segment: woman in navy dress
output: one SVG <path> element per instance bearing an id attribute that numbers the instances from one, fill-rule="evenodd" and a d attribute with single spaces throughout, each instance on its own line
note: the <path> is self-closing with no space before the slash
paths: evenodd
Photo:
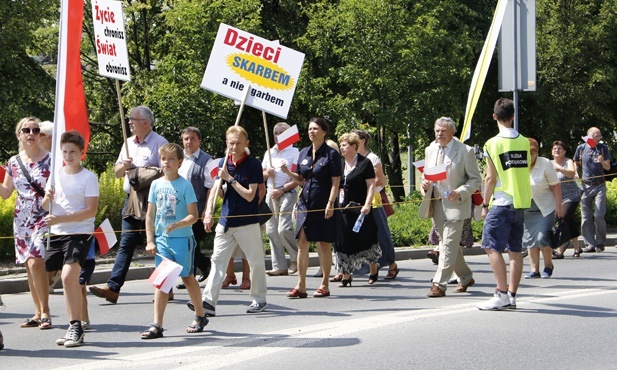
<path id="1" fill-rule="evenodd" d="M 320 264 L 323 274 L 321 285 L 314 294 L 314 297 L 326 297 L 330 295 L 328 278 L 330 274 L 332 260 L 331 243 L 335 241 L 337 236 L 337 226 L 334 214 L 335 203 L 342 173 L 342 164 L 340 155 L 326 144 L 325 138 L 329 130 L 327 122 L 322 118 L 312 118 L 309 122 L 308 135 L 312 145 L 302 149 L 299 155 L 295 174 L 284 165 L 280 169 L 294 180 L 302 185 L 297 211 L 296 237 L 298 241 L 298 282 L 295 288 L 291 289 L 286 296 L 290 298 L 306 298 L 306 276 L 309 258 L 309 247 L 311 242 L 316 242 L 319 249 Z"/>

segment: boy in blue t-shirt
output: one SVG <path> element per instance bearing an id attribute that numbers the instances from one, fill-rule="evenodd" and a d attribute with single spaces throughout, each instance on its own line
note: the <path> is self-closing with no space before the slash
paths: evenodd
<path id="1" fill-rule="evenodd" d="M 148 206 L 145 223 L 146 227 L 147 242 L 146 251 L 150 254 L 156 254 L 154 263 L 158 266 L 162 261 L 161 256 L 180 264 L 183 268 L 180 275 L 192 300 L 199 300 L 201 296 L 200 287 L 193 273 L 193 267 L 194 249 L 196 245 L 191 225 L 197 221 L 197 199 L 191 183 L 179 175 L 178 171 L 184 157 L 183 150 L 178 144 L 167 143 L 159 148 L 160 160 L 164 176 L 152 182 L 148 198 Z M 141 333 L 141 339 L 155 339 L 163 336 L 163 318 L 168 299 L 168 293 L 164 293 L 159 289 L 155 289 L 154 304 L 154 321 L 149 328 Z M 197 307 L 194 321 L 186 329 L 186 333 L 193 333 L 202 332 L 208 321 L 202 307 Z"/>

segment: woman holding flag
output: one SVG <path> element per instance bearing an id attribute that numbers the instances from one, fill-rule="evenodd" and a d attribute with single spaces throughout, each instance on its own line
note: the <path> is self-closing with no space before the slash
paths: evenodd
<path id="1" fill-rule="evenodd" d="M 295 172 L 291 172 L 284 163 L 281 167 L 281 171 L 298 183 L 302 184 L 302 191 L 300 195 L 297 212 L 296 237 L 298 241 L 298 284 L 286 294 L 288 298 L 307 298 L 306 285 L 306 275 L 309 258 L 309 247 L 311 242 L 318 242 L 320 265 L 323 272 L 322 282 L 313 297 L 326 297 L 330 295 L 329 286 L 329 278 L 332 262 L 331 245 L 336 239 L 336 220 L 333 216 L 342 170 L 342 163 L 341 156 L 324 141 L 330 128 L 324 118 L 313 118 L 309 121 L 308 135 L 312 145 L 304 148 L 300 151 Z"/>
<path id="2" fill-rule="evenodd" d="M 17 190 L 14 225 L 16 260 L 17 264 L 25 264 L 28 280 L 28 284 L 35 308 L 35 313 L 33 317 L 25 320 L 21 325 L 22 328 L 35 327 L 42 329 L 48 329 L 52 328 L 49 306 L 49 283 L 44 263 L 47 227 L 44 218 L 47 213 L 41 206 L 43 198 L 45 194 L 44 189 L 50 175 L 50 153 L 38 147 L 40 132 L 39 119 L 34 117 L 25 117 L 17 124 L 15 133 L 22 150 L 10 159 L 7 165 L 7 175 L 0 187 L 0 195 L 4 200 L 11 196 L 13 190 Z"/>

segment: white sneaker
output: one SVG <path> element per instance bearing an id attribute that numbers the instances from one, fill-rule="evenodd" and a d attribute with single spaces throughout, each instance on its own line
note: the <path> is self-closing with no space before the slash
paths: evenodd
<path id="1" fill-rule="evenodd" d="M 512 296 L 512 294 L 509 290 L 507 293 L 507 294 L 509 301 L 509 303 L 507 307 L 505 308 L 510 309 L 516 309 L 516 296 Z"/>
<path id="2" fill-rule="evenodd" d="M 253 302 L 249 307 L 246 312 L 249 313 L 258 313 L 262 312 L 267 308 L 267 304 L 266 302 L 260 303 L 253 301 Z"/>
<path id="3" fill-rule="evenodd" d="M 477 308 L 481 310 L 500 310 L 508 308 L 510 305 L 510 300 L 507 293 L 496 292 L 492 298 L 486 302 L 481 304 L 477 305 Z"/>

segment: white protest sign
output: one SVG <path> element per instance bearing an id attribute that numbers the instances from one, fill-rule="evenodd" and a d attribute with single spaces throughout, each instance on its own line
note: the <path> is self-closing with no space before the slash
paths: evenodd
<path id="1" fill-rule="evenodd" d="M 130 72 L 122 5 L 122 1 L 110 0 L 92 0 L 92 10 L 96 51 L 100 75 L 124 81 L 130 81 Z"/>
<path id="2" fill-rule="evenodd" d="M 242 101 L 244 96 L 244 89 L 250 85 L 251 89 L 245 102 L 247 105 L 285 119 L 288 113 L 303 63 L 304 54 L 281 45 L 275 41 L 270 41 L 225 24 L 221 23 L 217 35 L 201 84 L 203 88 L 237 101 Z"/>

